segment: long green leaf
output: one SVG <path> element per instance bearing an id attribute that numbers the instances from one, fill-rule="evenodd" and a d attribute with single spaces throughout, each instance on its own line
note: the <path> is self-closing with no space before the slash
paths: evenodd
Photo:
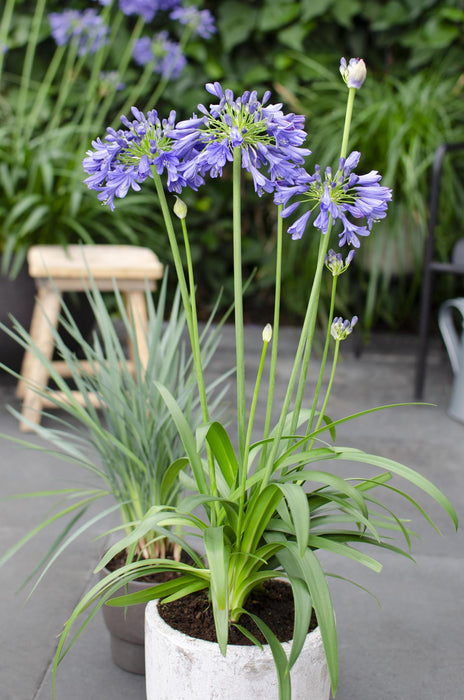
<path id="1" fill-rule="evenodd" d="M 215 458 L 229 487 L 231 489 L 236 480 L 239 468 L 237 459 L 230 439 L 224 427 L 218 422 L 213 422 L 210 427 L 207 433 L 206 438 L 211 448 Z"/>
<path id="2" fill-rule="evenodd" d="M 228 588 L 228 574 L 230 553 L 225 546 L 223 527 L 208 527 L 204 533 L 204 541 L 209 567 L 211 574 L 211 585 L 210 590 L 217 638 L 221 652 L 225 657 L 227 648 L 229 619 Z"/>

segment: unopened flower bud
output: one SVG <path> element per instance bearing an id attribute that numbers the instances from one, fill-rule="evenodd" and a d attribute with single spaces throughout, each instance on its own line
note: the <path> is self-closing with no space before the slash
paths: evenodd
<path id="1" fill-rule="evenodd" d="M 325 259 L 325 264 L 327 268 L 331 271 L 334 277 L 338 276 L 344 272 L 349 266 L 354 256 L 355 252 L 354 249 L 350 251 L 347 257 L 344 262 L 341 253 L 336 253 L 331 249 L 330 249 Z"/>
<path id="2" fill-rule="evenodd" d="M 354 88 L 359 89 L 363 84 L 366 78 L 367 72 L 366 64 L 363 59 L 355 58 L 351 58 L 347 65 L 346 59 L 342 58 L 340 62 L 340 72 L 345 82 L 349 88 Z"/>
<path id="3" fill-rule="evenodd" d="M 340 341 L 346 339 L 352 332 L 354 327 L 358 321 L 358 317 L 354 316 L 351 321 L 345 320 L 341 317 L 334 317 L 331 328 L 331 335 L 335 340 Z"/>
<path id="4" fill-rule="evenodd" d="M 272 337 L 272 328 L 271 324 L 267 324 L 264 328 L 262 334 L 262 338 L 263 342 L 268 343 L 271 341 Z"/>
<path id="5" fill-rule="evenodd" d="M 180 219 L 185 219 L 187 214 L 187 210 L 188 210 L 187 206 L 183 200 L 176 196 L 176 201 L 174 206 L 173 209 L 174 214 Z"/>

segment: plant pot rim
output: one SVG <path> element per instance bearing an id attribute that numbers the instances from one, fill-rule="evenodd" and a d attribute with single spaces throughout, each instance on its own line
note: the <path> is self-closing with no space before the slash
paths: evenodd
<path id="1" fill-rule="evenodd" d="M 160 615 L 158 609 L 160 602 L 159 600 L 154 600 L 147 603 L 145 614 L 146 626 L 156 626 L 157 633 L 170 640 L 169 642 L 200 653 L 203 649 L 205 653 L 212 654 L 216 650 L 218 657 L 224 658 L 220 651 L 218 643 L 191 636 L 170 626 Z M 263 644 L 262 649 L 256 645 L 249 645 L 227 644 L 227 656 L 243 656 L 246 650 L 246 654 L 255 654 L 261 658 L 263 654 L 273 656 L 269 644 Z M 321 634 L 319 626 L 306 635 L 303 649 L 304 648 L 320 646 L 321 640 Z M 290 640 L 281 643 L 286 655 L 290 652 L 294 640 Z"/>

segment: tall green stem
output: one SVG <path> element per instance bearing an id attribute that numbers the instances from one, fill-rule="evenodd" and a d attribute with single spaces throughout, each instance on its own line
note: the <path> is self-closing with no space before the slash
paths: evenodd
<path id="1" fill-rule="evenodd" d="M 333 279 L 329 314 L 324 347 L 320 367 L 318 379 L 313 399 L 310 417 L 308 421 L 307 436 L 310 433 L 316 410 L 325 370 L 331 335 L 331 326 L 333 318 L 335 304 L 337 281 L 338 277 L 334 275 Z"/>
<path id="2" fill-rule="evenodd" d="M 282 261 L 283 229 L 283 220 L 281 216 L 282 204 L 277 207 L 277 230 L 276 253 L 276 266 L 275 285 L 274 304 L 273 333 L 271 359 L 269 374 L 268 394 L 263 438 L 265 439 L 269 436 L 272 412 L 277 365 L 278 347 L 278 342 L 280 318 L 281 283 Z M 261 461 L 261 466 L 265 464 L 267 449 L 267 442 L 263 446 Z"/>
<path id="3" fill-rule="evenodd" d="M 236 538 L 238 542 L 242 534 L 242 527 L 244 515 L 246 488 L 246 484 L 248 473 L 247 466 L 251 441 L 252 432 L 254 420 L 259 392 L 266 354 L 269 341 L 263 340 L 263 347 L 253 395 L 248 422 L 247 432 L 245 441 L 242 470 L 240 475 L 241 481 L 239 488 L 239 509 L 236 532 Z"/>
<path id="4" fill-rule="evenodd" d="M 24 60 L 17 106 L 17 133 L 21 134 L 23 122 L 26 116 L 27 108 L 27 100 L 33 64 L 38 41 L 39 34 L 45 8 L 46 0 L 37 0 L 34 14 L 32 19 L 32 23 Z"/>
<path id="5" fill-rule="evenodd" d="M 152 170 L 156 189 L 162 212 L 172 253 L 188 328 L 201 405 L 205 422 L 208 421 L 207 399 L 203 372 L 201 361 L 200 345 L 195 302 L 193 308 L 191 300 L 195 293 L 190 247 L 188 243 L 188 237 L 184 234 L 184 240 L 186 244 L 186 249 L 188 272 L 191 286 L 190 294 L 183 268 L 182 260 L 163 186 L 161 179 L 154 166 Z M 207 446 L 208 469 L 212 494 L 217 496 L 217 490 L 214 460 L 210 450 Z M 210 516 L 212 526 L 216 525 L 219 507 L 216 501 L 212 507 Z"/>
<path id="6" fill-rule="evenodd" d="M 356 88 L 348 88 L 348 96 L 346 109 L 344 126 L 341 149 L 340 156 L 342 158 L 346 158 L 348 147 L 349 136 L 352 116 L 354 101 L 356 92 L 357 92 Z"/>
<path id="7" fill-rule="evenodd" d="M 0 25 L 0 84 L 2 76 L 5 52 L 7 45 L 7 40 L 11 23 L 11 20 L 15 3 L 15 0 L 7 0 L 3 12 L 2 19 Z"/>
<path id="8" fill-rule="evenodd" d="M 234 277 L 234 302 L 235 324 L 236 364 L 237 410 L 238 443 L 242 469 L 247 469 L 243 463 L 246 423 L 245 380 L 244 345 L 242 281 L 241 234 L 241 151 L 239 147 L 235 147 L 233 153 L 233 255 Z"/>
<path id="9" fill-rule="evenodd" d="M 203 372 L 201 365 L 201 359 L 196 350 L 199 346 L 198 329 L 194 320 L 190 300 L 190 295 L 183 268 L 182 260 L 175 233 L 170 213 L 161 179 L 157 172 L 155 166 L 152 169 L 155 185 L 163 216 L 171 249 L 186 317 L 187 325 L 191 342 L 194 362 L 199 392 L 202 403 L 206 403 L 206 393 Z"/>

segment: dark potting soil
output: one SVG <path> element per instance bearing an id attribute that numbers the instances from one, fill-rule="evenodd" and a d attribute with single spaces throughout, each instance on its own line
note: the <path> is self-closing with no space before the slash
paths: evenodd
<path id="1" fill-rule="evenodd" d="M 282 643 L 293 638 L 294 606 L 291 586 L 284 581 L 272 580 L 264 583 L 263 590 L 254 590 L 243 607 L 249 612 L 261 618 L 270 628 Z M 209 603 L 207 591 L 200 591 L 188 595 L 176 601 L 159 605 L 159 612 L 164 621 L 172 627 L 190 636 L 208 641 L 217 642 L 212 608 Z M 244 614 L 240 617 L 239 624 L 250 632 L 262 643 L 267 642 L 251 618 Z M 229 629 L 229 636 L 228 643 L 235 645 L 249 645 L 253 643 L 232 624 Z M 313 610 L 308 632 L 316 628 L 317 620 Z"/>
<path id="2" fill-rule="evenodd" d="M 171 580 L 180 576 L 180 574 L 175 572 L 171 572 L 161 572 L 156 574 L 152 574 L 138 578 L 137 581 L 149 583 L 162 583 Z M 106 564 L 106 568 L 110 571 L 114 571 L 126 565 L 126 552 L 120 552 Z M 192 564 L 194 563 L 189 554 L 188 555 L 184 550 L 181 551 L 180 562 L 188 564 Z M 173 554 L 166 554 L 166 559 L 174 560 Z"/>

